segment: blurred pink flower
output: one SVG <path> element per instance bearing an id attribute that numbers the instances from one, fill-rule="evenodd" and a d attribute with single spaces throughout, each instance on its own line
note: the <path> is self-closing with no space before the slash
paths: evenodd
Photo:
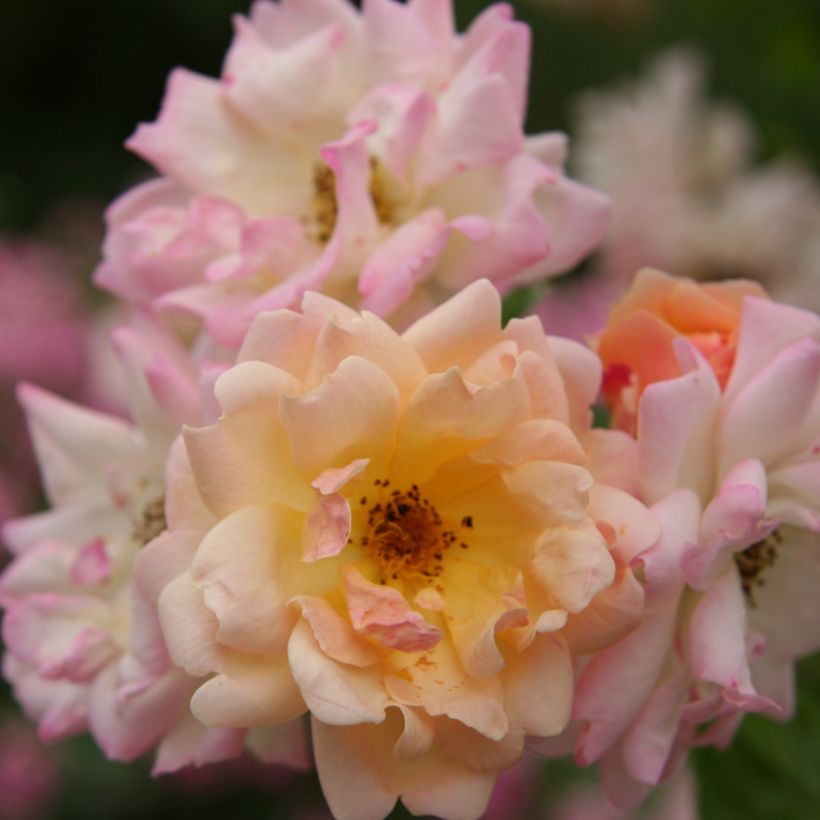
<path id="1" fill-rule="evenodd" d="M 581 342 L 587 342 L 605 326 L 612 305 L 622 290 L 608 278 L 595 275 L 585 274 L 579 277 L 566 280 L 558 279 L 551 283 L 545 296 L 539 300 L 530 312 L 539 317 L 546 331 L 552 335 L 560 336 Z"/>
<path id="2" fill-rule="evenodd" d="M 37 473 L 22 414 L 14 397 L 14 387 L 18 380 L 34 380 L 60 392 L 77 394 L 82 388 L 86 334 L 88 315 L 78 283 L 70 277 L 66 261 L 57 249 L 38 241 L 18 239 L 0 239 L 0 422 L 3 432 L 0 448 L 0 523 L 31 508 L 37 495 Z"/>
<path id="3" fill-rule="evenodd" d="M 0 820 L 33 820 L 52 803 L 60 787 L 59 769 L 52 752 L 44 748 L 30 728 L 20 720 L 3 720 L 0 726 Z"/>
<path id="4" fill-rule="evenodd" d="M 501 290 L 566 270 L 598 243 L 608 216 L 607 198 L 564 177 L 566 139 L 553 131 L 526 140 L 522 132 L 528 81 L 530 36 L 527 26 L 512 19 L 512 6 L 492 5 L 462 35 L 456 34 L 450 0 L 366 0 L 361 12 L 343 0 L 257 1 L 248 18 L 235 17 L 236 34 L 218 81 L 180 69 L 172 73 L 158 121 L 140 126 L 128 144 L 165 175 L 125 194 L 109 209 L 105 257 L 96 278 L 106 288 L 168 316 L 202 319 L 211 345 L 237 348 L 255 313 L 297 304 L 305 290 L 317 290 L 405 325 L 478 277 L 489 277 Z"/>
<path id="5" fill-rule="evenodd" d="M 698 810 L 695 778 L 690 770 L 686 767 L 674 779 L 660 787 L 653 796 L 649 804 L 636 811 L 625 814 L 612 808 L 607 802 L 605 796 L 598 786 L 575 786 L 553 806 L 548 820 L 698 820 L 700 814 Z"/>
<path id="6" fill-rule="evenodd" d="M 774 297 L 815 309 L 820 308 L 820 187 L 809 169 L 791 158 L 778 158 L 765 165 L 752 164 L 754 138 L 750 122 L 735 107 L 703 99 L 702 62 L 691 53 L 670 50 L 655 61 L 644 78 L 622 88 L 588 93 L 581 101 L 574 154 L 581 179 L 613 196 L 613 216 L 593 269 L 600 275 L 612 279 L 624 290 L 636 270 L 649 265 L 676 275 L 704 279 L 744 277 L 762 282 Z"/>
<path id="7" fill-rule="evenodd" d="M 88 315 L 78 284 L 69 277 L 64 260 L 55 249 L 35 242 L 0 240 L 0 384 L 11 387 L 18 381 L 31 380 L 53 390 L 68 392 L 78 387 L 83 373 L 84 345 Z"/>

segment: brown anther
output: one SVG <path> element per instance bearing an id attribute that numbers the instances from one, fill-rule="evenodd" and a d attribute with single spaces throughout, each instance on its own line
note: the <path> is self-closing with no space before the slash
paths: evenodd
<path id="1" fill-rule="evenodd" d="M 388 499 L 372 506 L 367 513 L 368 535 L 362 538 L 361 543 L 378 561 L 381 567 L 380 577 L 405 580 L 414 578 L 428 582 L 443 573 L 444 552 L 457 539 L 452 530 L 442 528 L 442 519 L 435 507 L 421 493 L 417 485 L 413 485 L 409 490 L 395 489 L 390 491 Z M 389 479 L 376 479 L 375 484 L 383 488 L 390 487 Z"/>
<path id="2" fill-rule="evenodd" d="M 777 559 L 777 548 L 783 541 L 783 537 L 779 530 L 775 530 L 765 538 L 742 551 L 735 553 L 734 557 L 739 573 L 743 590 L 751 607 L 756 607 L 756 602 L 754 598 L 754 591 L 756 587 L 763 587 L 766 581 L 760 576 L 766 569 L 774 565 Z"/>
<path id="3" fill-rule="evenodd" d="M 164 497 L 160 496 L 147 503 L 142 512 L 142 516 L 134 530 L 133 536 L 140 546 L 144 546 L 168 528 L 165 515 Z"/>

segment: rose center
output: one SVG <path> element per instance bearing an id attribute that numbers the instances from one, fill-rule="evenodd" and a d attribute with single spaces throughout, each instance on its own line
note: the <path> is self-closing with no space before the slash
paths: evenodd
<path id="1" fill-rule="evenodd" d="M 734 558 L 739 571 L 743 590 L 751 607 L 757 606 L 754 597 L 754 589 L 765 585 L 765 579 L 761 577 L 762 573 L 776 562 L 778 548 L 784 538 L 777 529 L 765 538 L 742 551 L 735 553 Z"/>
<path id="2" fill-rule="evenodd" d="M 378 561 L 380 569 L 379 582 L 383 584 L 391 580 L 417 580 L 429 584 L 443 572 L 446 552 L 452 548 L 469 549 L 464 532 L 473 528 L 472 516 L 464 516 L 459 527 L 448 528 L 434 505 L 422 495 L 417 485 L 413 485 L 407 490 L 391 489 L 389 480 L 378 479 L 374 482 L 376 498 L 361 497 L 360 503 L 366 510 L 366 526 L 358 544 Z"/>
<path id="3" fill-rule="evenodd" d="M 323 245 L 328 243 L 333 234 L 338 216 L 338 205 L 334 174 L 330 167 L 322 161 L 317 161 L 313 166 L 311 208 L 309 217 L 302 218 L 308 239 Z M 397 223 L 397 213 L 399 202 L 397 187 L 386 170 L 377 158 L 370 157 L 370 170 L 369 193 L 378 220 L 382 225 L 393 226 Z"/>

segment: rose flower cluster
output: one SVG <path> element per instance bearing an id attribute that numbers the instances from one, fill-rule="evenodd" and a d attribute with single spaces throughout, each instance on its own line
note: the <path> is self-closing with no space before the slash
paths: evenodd
<path id="1" fill-rule="evenodd" d="M 6 678 L 46 742 L 88 731 L 111 759 L 130 760 L 153 750 L 155 774 L 252 753 L 264 761 L 315 769 L 336 818 L 384 818 L 399 798 L 412 813 L 464 819 L 482 816 L 499 774 L 529 750 L 597 764 L 610 805 L 627 812 L 681 769 L 692 746 L 726 746 L 748 711 L 787 717 L 793 708 L 794 662 L 820 645 L 820 318 L 774 301 L 753 281 L 697 283 L 645 268 L 589 345 L 550 335 L 535 316 L 501 323 L 503 294 L 570 269 L 603 238 L 609 199 L 563 175 L 566 139 L 559 133 L 523 136 L 530 34 L 505 5 L 492 6 L 458 34 L 449 0 L 365 0 L 361 12 L 342 0 L 259 0 L 240 18 L 219 80 L 175 70 L 156 123 L 141 125 L 128 144 L 159 173 L 111 205 L 98 282 L 131 311 L 112 337 L 131 404 L 128 420 L 86 409 L 29 384 L 19 387 L 50 509 L 6 524 L 3 538 L 15 557 L 0 579 Z M 592 426 L 595 403 L 608 409 L 610 427 Z"/>

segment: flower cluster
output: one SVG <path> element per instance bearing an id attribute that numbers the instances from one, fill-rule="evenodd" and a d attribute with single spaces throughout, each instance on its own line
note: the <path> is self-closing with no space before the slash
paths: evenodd
<path id="1" fill-rule="evenodd" d="M 794 660 L 820 647 L 814 584 L 820 571 L 820 317 L 770 300 L 760 285 L 742 280 L 705 284 L 643 269 L 591 345 L 548 334 L 536 316 L 502 323 L 502 296 L 513 285 L 538 281 L 574 265 L 603 236 L 609 201 L 563 176 L 565 141 L 559 134 L 523 137 L 529 34 L 505 6 L 491 6 L 462 34 L 455 33 L 449 0 L 365 0 L 361 13 L 341 0 L 258 0 L 237 29 L 219 81 L 175 71 L 157 123 L 141 126 L 128 144 L 162 172 L 112 205 L 98 282 L 118 295 L 127 317 L 112 337 L 130 407 L 127 420 L 82 407 L 27 384 L 19 388 L 51 509 L 7 524 L 3 535 L 15 558 L 0 578 L 6 677 L 45 741 L 88 730 L 109 757 L 125 761 L 154 750 L 156 774 L 251 754 L 300 769 L 315 763 L 329 807 L 338 818 L 383 818 L 399 798 L 412 813 L 464 819 L 483 815 L 498 776 L 530 750 L 597 764 L 609 805 L 626 811 L 667 780 L 674 805 L 691 803 L 684 761 L 694 745 L 727 745 L 746 712 L 791 713 Z M 595 402 L 605 403 L 612 426 L 593 427 Z"/>

